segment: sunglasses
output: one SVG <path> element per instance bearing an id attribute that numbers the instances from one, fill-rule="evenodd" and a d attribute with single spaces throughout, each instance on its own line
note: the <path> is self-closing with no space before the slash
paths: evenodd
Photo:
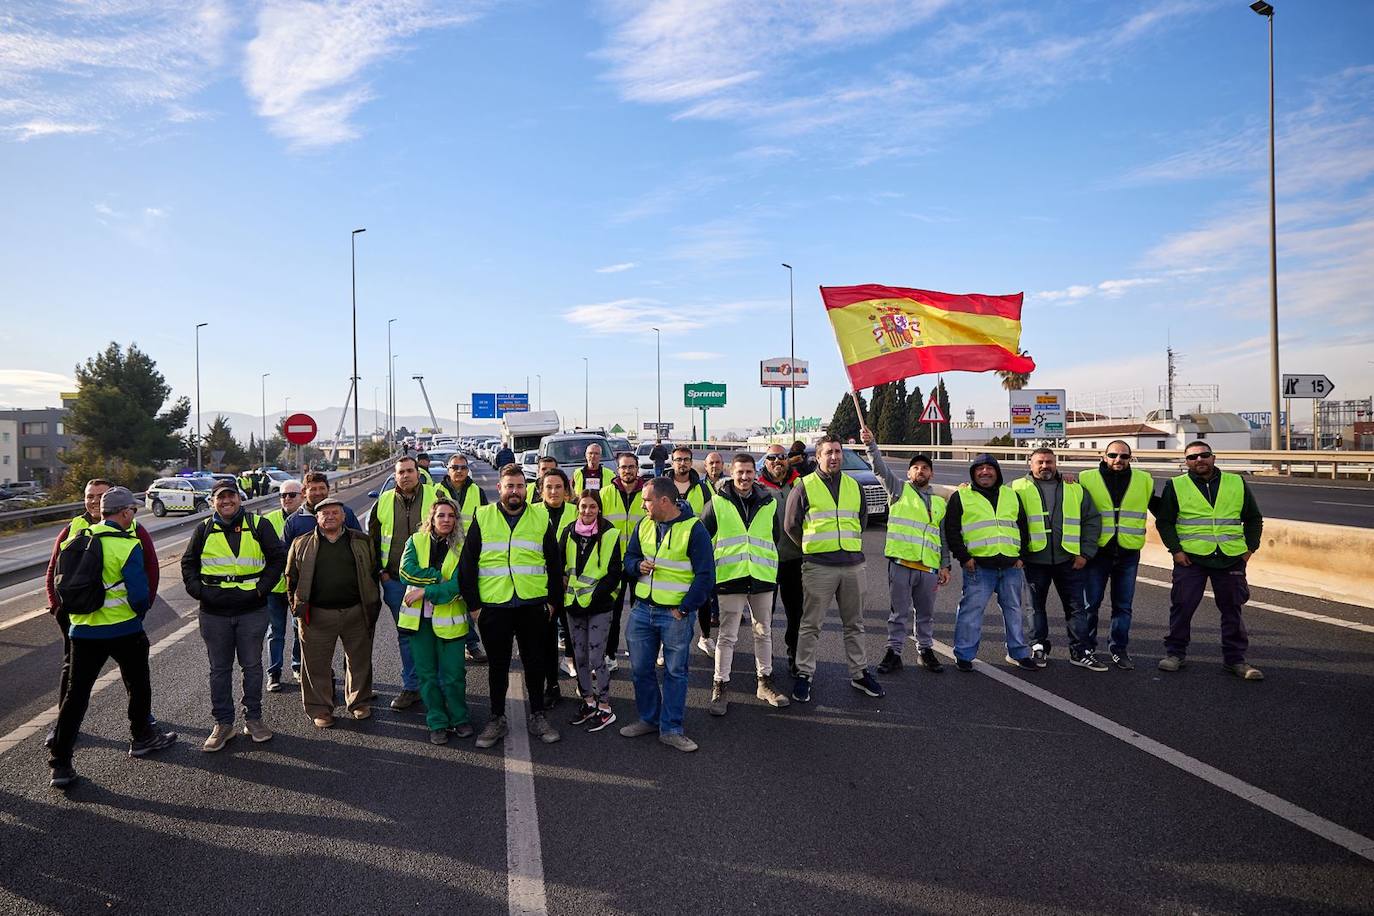
<path id="1" fill-rule="evenodd" d="M 1214 453 L 1209 451 L 1207 452 L 1197 453 L 1185 456 L 1185 461 L 1194 461 L 1202 459 L 1209 459 L 1214 457 Z"/>
<path id="2" fill-rule="evenodd" d="M 692 460 L 690 456 L 676 456 L 671 459 L 676 462 L 686 462 Z"/>
<path id="3" fill-rule="evenodd" d="M 300 498 L 303 494 L 297 491 L 285 491 L 280 493 L 280 497 L 283 499 L 292 498 Z"/>
<path id="4" fill-rule="evenodd" d="M 465 464 L 456 464 L 448 466 L 448 470 L 460 470 L 467 471 L 469 468 L 469 466 Z"/>
<path id="5" fill-rule="evenodd" d="M 764 456 L 764 460 L 769 461 L 781 461 L 785 460 L 785 455 L 779 454 L 769 454 Z"/>
<path id="6" fill-rule="evenodd" d="M 1130 460 L 1133 456 L 1129 453 L 1110 452 L 1106 453 L 1106 458 L 1115 459 Z"/>

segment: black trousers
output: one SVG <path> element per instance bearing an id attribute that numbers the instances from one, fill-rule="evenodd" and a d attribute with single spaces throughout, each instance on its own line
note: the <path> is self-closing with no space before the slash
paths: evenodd
<path id="1" fill-rule="evenodd" d="M 619 641 L 621 633 L 622 615 L 624 606 L 627 600 L 634 600 L 626 597 L 631 593 L 634 586 L 634 581 L 625 576 L 622 580 L 622 586 L 613 608 L 611 621 L 608 633 L 605 651 L 607 657 L 615 659 L 619 648 Z"/>
<path id="2" fill-rule="evenodd" d="M 146 634 L 141 632 L 106 639 L 78 638 L 70 640 L 70 675 L 67 692 L 60 705 L 56 734 L 50 757 L 50 765 L 70 764 L 74 744 L 90 702 L 91 691 L 107 660 L 112 659 L 116 662 L 129 697 L 128 710 L 131 737 L 135 740 L 145 738 L 150 731 L 151 695 L 149 660 L 150 643 Z"/>
<path id="3" fill-rule="evenodd" d="M 793 559 L 781 560 L 778 567 L 778 587 L 776 596 L 783 604 L 786 621 L 784 639 L 789 660 L 795 660 L 797 646 L 799 625 L 801 620 L 803 603 L 802 580 L 802 557 Z"/>
<path id="4" fill-rule="evenodd" d="M 59 691 L 59 707 L 65 700 L 69 687 L 71 667 L 71 640 L 69 635 L 70 625 L 70 620 L 65 611 L 59 608 L 54 613 L 55 622 L 59 626 L 63 642 L 63 656 L 60 674 Z"/>
<path id="5" fill-rule="evenodd" d="M 565 641 L 564 657 L 571 659 L 574 655 L 571 634 L 569 630 L 566 611 L 562 610 L 548 622 L 544 658 L 545 691 L 558 691 L 560 674 L 559 669 L 560 656 L 558 650 L 558 639 L 561 632 Z"/>
<path id="6" fill-rule="evenodd" d="M 518 647 L 531 712 L 543 712 L 543 693 L 546 677 L 545 650 L 550 624 L 547 605 L 541 603 L 510 607 L 482 608 L 478 618 L 478 627 L 489 661 L 488 669 L 492 716 L 504 715 L 513 648 Z"/>

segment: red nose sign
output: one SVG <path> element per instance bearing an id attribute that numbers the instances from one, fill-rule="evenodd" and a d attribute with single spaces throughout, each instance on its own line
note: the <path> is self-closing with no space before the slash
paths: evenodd
<path id="1" fill-rule="evenodd" d="M 318 430 L 316 422 L 311 416 L 303 413 L 298 413 L 288 417 L 284 423 L 284 436 L 290 444 L 303 445 L 308 444 L 314 440 Z"/>

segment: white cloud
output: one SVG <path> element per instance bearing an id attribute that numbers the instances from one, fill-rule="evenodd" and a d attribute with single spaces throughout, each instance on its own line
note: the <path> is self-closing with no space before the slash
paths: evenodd
<path id="1" fill-rule="evenodd" d="M 18 369 L 0 369 L 0 404 L 22 407 L 58 406 L 60 392 L 76 390 L 76 381 L 69 376 L 42 370 Z"/>
<path id="2" fill-rule="evenodd" d="M 358 129 L 350 120 L 359 108 L 374 96 L 363 75 L 370 66 L 403 49 L 403 40 L 424 30 L 457 25 L 477 17 L 489 4 L 478 0 L 442 8 L 426 0 L 269 0 L 257 13 L 257 34 L 247 45 L 243 79 L 246 90 L 256 104 L 258 113 L 269 120 L 272 131 L 299 149 L 325 147 L 357 137 Z"/>
<path id="3" fill-rule="evenodd" d="M 186 102 L 212 80 L 222 64 L 233 22 L 226 0 L 168 3 L 151 0 L 121 0 L 117 2 L 53 3 L 42 0 L 7 2 L 0 32 L 0 131 L 22 141 L 127 128 L 136 113 L 149 110 L 167 120 L 180 120 Z"/>
<path id="4" fill-rule="evenodd" d="M 1144 278 L 1138 277 L 1103 281 L 1089 285 L 1072 285 L 1062 289 L 1037 292 L 1028 297 L 1033 301 L 1049 302 L 1074 301 L 1094 296 L 1099 296 L 1110 299 L 1119 298 L 1129 290 L 1137 287 L 1156 284 L 1162 281 L 1158 278 Z"/>
<path id="5" fill-rule="evenodd" d="M 691 227 L 682 228 L 676 231 L 680 241 L 671 247 L 667 253 L 673 259 L 702 262 L 713 264 L 750 257 L 760 251 L 761 245 L 752 226 L 742 221 L 722 219 Z"/>
<path id="6" fill-rule="evenodd" d="M 579 305 L 566 310 L 561 314 L 564 319 L 595 334 L 637 334 L 652 333 L 652 328 L 657 326 L 663 334 L 674 334 L 701 328 L 705 325 L 702 320 L 678 314 L 663 301 L 649 298 L 633 297 L 598 303 Z"/>
<path id="7" fill-rule="evenodd" d="M 597 274 L 610 274 L 621 273 L 632 269 L 637 266 L 637 262 L 622 262 L 601 267 L 594 269 Z"/>

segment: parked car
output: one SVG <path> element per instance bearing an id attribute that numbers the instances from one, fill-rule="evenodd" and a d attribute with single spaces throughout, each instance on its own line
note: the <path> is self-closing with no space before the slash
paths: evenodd
<path id="1" fill-rule="evenodd" d="M 613 465 L 615 455 L 624 452 L 633 452 L 634 448 L 628 439 L 623 437 L 608 437 L 607 441 L 609 442 L 611 448 L 611 452 L 603 457 L 607 463 Z"/>
<path id="2" fill-rule="evenodd" d="M 539 440 L 539 454 L 558 462 L 558 465 L 570 478 L 578 468 L 585 467 L 587 462 L 587 446 L 594 444 L 601 446 L 601 452 L 603 456 L 611 454 L 611 447 L 605 436 L 595 433 L 555 433 Z"/>
<path id="3" fill-rule="evenodd" d="M 869 522 L 886 522 L 889 508 L 888 492 L 869 464 L 855 449 L 844 447 L 841 467 L 841 471 L 855 480 L 860 486 L 868 513 Z M 815 458 L 815 446 L 808 446 L 806 452 L 808 460 L 814 464 Z"/>
<path id="4" fill-rule="evenodd" d="M 519 457 L 519 461 L 526 480 L 532 482 L 537 479 L 537 470 L 539 451 L 535 449 L 523 451 Z"/>
<path id="5" fill-rule="evenodd" d="M 160 477 L 145 491 L 145 505 L 156 517 L 162 517 L 171 512 L 200 512 L 209 508 L 211 490 L 215 482 L 212 476 Z"/>

